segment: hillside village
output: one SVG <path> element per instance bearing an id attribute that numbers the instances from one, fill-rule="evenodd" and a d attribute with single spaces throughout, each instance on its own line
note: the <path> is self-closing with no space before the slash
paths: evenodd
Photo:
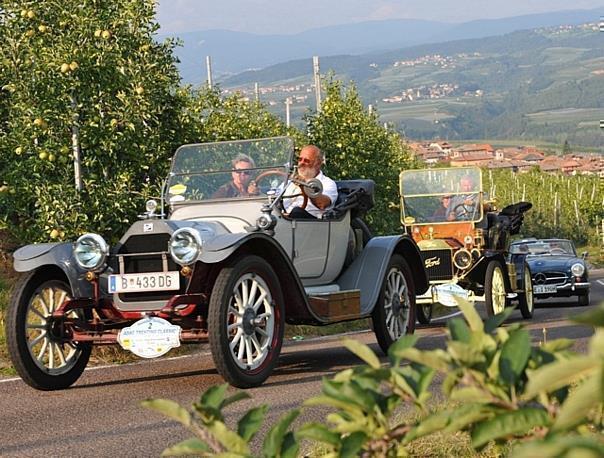
<path id="1" fill-rule="evenodd" d="M 549 155 L 533 146 L 506 147 L 497 149 L 489 144 L 468 144 L 455 147 L 447 141 L 429 141 L 427 142 L 412 142 L 408 144 L 416 159 L 430 166 L 441 165 L 448 165 L 453 167 L 474 165 L 490 169 L 508 169 L 520 172 L 527 171 L 534 167 L 538 167 L 542 172 L 572 175 L 596 175 L 604 179 L 604 156 L 596 153 L 572 153 L 561 156 Z"/>

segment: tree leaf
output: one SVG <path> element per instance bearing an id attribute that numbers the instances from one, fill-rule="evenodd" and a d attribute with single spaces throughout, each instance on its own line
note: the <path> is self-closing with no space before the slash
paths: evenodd
<path id="1" fill-rule="evenodd" d="M 602 388 L 602 374 L 597 372 L 582 383 L 574 390 L 572 390 L 561 407 L 551 431 L 560 431 L 572 428 L 583 421 L 587 420 L 587 415 L 592 409 L 603 401 Z"/>
<path id="2" fill-rule="evenodd" d="M 586 324 L 597 327 L 604 327 L 604 306 L 600 306 L 594 309 L 575 316 L 571 318 L 571 320 L 579 323 Z"/>
<path id="3" fill-rule="evenodd" d="M 202 395 L 199 402 L 200 405 L 205 408 L 210 408 L 219 410 L 225 398 L 226 392 L 229 386 L 226 382 L 224 384 L 212 386 L 205 391 Z"/>
<path id="4" fill-rule="evenodd" d="M 487 393 L 477 387 L 465 387 L 461 388 L 452 390 L 450 396 L 450 400 L 455 401 L 463 402 L 484 403 L 489 403 L 493 398 Z"/>
<path id="5" fill-rule="evenodd" d="M 578 356 L 573 359 L 555 362 L 541 367 L 529 375 L 529 380 L 523 398 L 527 400 L 532 398 L 542 391 L 551 392 L 568 385 L 574 381 L 583 377 L 589 375 L 601 366 L 600 359 L 587 356 Z"/>
<path id="6" fill-rule="evenodd" d="M 178 456 L 197 455 L 201 455 L 205 456 L 211 451 L 210 447 L 204 442 L 197 438 L 191 438 L 186 440 L 167 448 L 162 452 L 161 456 Z"/>
<path id="7" fill-rule="evenodd" d="M 241 391 L 239 391 L 228 397 L 221 403 L 220 408 L 223 409 L 229 405 L 239 401 L 242 400 L 251 398 L 251 397 L 247 392 Z"/>
<path id="8" fill-rule="evenodd" d="M 216 420 L 205 426 L 221 444 L 229 451 L 244 454 L 249 454 L 249 447 L 246 441 L 236 433 L 228 429 L 228 427 L 221 421 Z"/>
<path id="9" fill-rule="evenodd" d="M 481 352 L 480 348 L 458 341 L 452 341 L 448 343 L 448 351 L 451 356 L 462 363 L 466 366 L 473 366 L 482 363 L 486 361 L 485 355 Z"/>
<path id="10" fill-rule="evenodd" d="M 413 348 L 409 348 L 396 352 L 396 357 L 409 360 L 432 368 L 446 373 L 449 369 L 449 365 L 450 357 L 446 352 L 440 349 L 428 351 L 424 351 Z"/>
<path id="11" fill-rule="evenodd" d="M 472 331 L 483 331 L 484 329 L 483 322 L 480 316 L 476 310 L 474 305 L 468 301 L 460 298 L 456 298 L 457 303 L 465 318 L 469 326 Z"/>
<path id="12" fill-rule="evenodd" d="M 465 321 L 459 318 L 454 318 L 447 321 L 447 326 L 451 335 L 451 339 L 455 341 L 459 341 L 467 343 L 470 341 L 470 336 L 471 332 L 470 329 Z"/>
<path id="13" fill-rule="evenodd" d="M 501 352 L 499 360 L 499 369 L 501 378 L 508 384 L 514 385 L 521 375 L 525 368 L 531 353 L 531 343 L 528 331 L 521 329 L 513 332 L 503 346 Z"/>
<path id="14" fill-rule="evenodd" d="M 299 415 L 299 410 L 293 410 L 288 412 L 270 429 L 263 443 L 263 452 L 266 457 L 274 457 L 281 454 L 282 447 L 287 430 L 291 424 Z"/>
<path id="15" fill-rule="evenodd" d="M 474 448 L 479 449 L 493 440 L 501 439 L 519 435 L 521 436 L 525 435 L 532 429 L 539 426 L 546 426 L 550 423 L 550 419 L 545 410 L 534 408 L 525 408 L 515 411 L 503 413 L 491 419 L 478 424 L 471 433 L 472 444 Z"/>
<path id="16" fill-rule="evenodd" d="M 393 366 L 400 364 L 400 359 L 396 357 L 397 353 L 407 348 L 413 347 L 416 343 L 420 336 L 413 334 L 408 334 L 400 338 L 391 345 L 388 350 L 388 354 L 390 361 Z"/>
<path id="17" fill-rule="evenodd" d="M 179 422 L 185 426 L 190 428 L 191 422 L 191 415 L 187 410 L 174 401 L 163 399 L 150 399 L 141 402 L 141 405 L 146 408 L 157 411 L 170 418 Z"/>
<path id="18" fill-rule="evenodd" d="M 295 434 L 298 439 L 307 439 L 327 443 L 331 445 L 336 446 L 340 444 L 340 436 L 334 432 L 330 431 L 328 427 L 319 423 L 307 423 L 297 430 Z"/>
<path id="19" fill-rule="evenodd" d="M 249 441 L 256 434 L 262 423 L 268 409 L 268 405 L 264 405 L 251 409 L 238 421 L 238 433 L 244 440 Z"/>
<path id="20" fill-rule="evenodd" d="M 296 458 L 298 454 L 299 448 L 299 444 L 295 437 L 294 432 L 287 432 L 283 440 L 281 448 L 280 458 Z"/>
<path id="21" fill-rule="evenodd" d="M 364 443 L 367 438 L 367 436 L 364 432 L 358 431 L 352 433 L 348 436 L 343 439 L 342 444 L 340 450 L 340 457 L 345 458 L 349 457 L 352 458 L 356 458 Z"/>
<path id="22" fill-rule="evenodd" d="M 484 333 L 490 334 L 497 328 L 512 314 L 515 309 L 510 307 L 511 308 L 505 308 L 504 311 L 488 318 L 484 324 Z"/>
<path id="23" fill-rule="evenodd" d="M 372 350 L 368 346 L 357 340 L 348 338 L 343 338 L 342 343 L 346 348 L 368 364 L 371 368 L 377 369 L 381 367 L 381 364 L 378 358 Z"/>

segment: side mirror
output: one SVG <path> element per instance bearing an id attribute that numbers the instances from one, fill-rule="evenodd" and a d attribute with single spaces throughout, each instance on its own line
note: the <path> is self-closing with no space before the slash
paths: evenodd
<path id="1" fill-rule="evenodd" d="M 582 259 L 587 259 L 588 255 L 588 253 L 589 252 L 585 251 L 581 253 Z"/>

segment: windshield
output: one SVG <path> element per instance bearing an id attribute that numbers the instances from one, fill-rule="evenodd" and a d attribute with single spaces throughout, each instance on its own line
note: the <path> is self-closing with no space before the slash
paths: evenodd
<path id="1" fill-rule="evenodd" d="M 545 240 L 531 241 L 515 243 L 510 246 L 510 253 L 513 254 L 544 255 L 571 255 L 575 256 L 576 254 L 574 247 L 571 241 L 567 240 L 558 240 Z"/>
<path id="2" fill-rule="evenodd" d="M 422 224 L 443 223 L 455 221 L 478 221 L 482 219 L 482 203 L 481 172 L 479 168 L 437 169 L 411 170 L 402 172 L 400 176 L 400 190 L 402 202 L 402 221 L 405 225 L 414 224 Z"/>
<path id="3" fill-rule="evenodd" d="M 293 140 L 287 137 L 276 137 L 263 139 L 184 145 L 179 148 L 174 155 L 166 189 L 168 202 L 173 203 L 222 199 L 245 199 L 262 197 L 271 189 L 276 190 L 286 181 L 294 151 Z"/>

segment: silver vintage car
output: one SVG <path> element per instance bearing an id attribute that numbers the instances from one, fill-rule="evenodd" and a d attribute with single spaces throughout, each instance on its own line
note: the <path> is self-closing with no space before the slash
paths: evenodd
<path id="1" fill-rule="evenodd" d="M 87 233 L 70 243 L 47 243 L 24 246 L 14 253 L 14 268 L 23 274 L 15 288 L 6 316 L 7 344 L 15 368 L 26 383 L 39 390 L 65 389 L 78 379 L 88 362 L 93 345 L 118 345 L 143 358 L 155 358 L 184 343 L 209 342 L 217 371 L 232 385 L 245 388 L 260 385 L 275 368 L 282 344 L 285 323 L 319 325 L 371 317 L 379 345 L 385 351 L 398 338 L 415 330 L 415 295 L 425 293 L 429 285 L 416 242 L 406 235 L 372 237 L 362 218 L 373 205 L 374 182 L 370 180 L 338 181 L 338 202 L 319 220 L 292 220 L 284 211 L 283 201 L 288 198 L 313 196 L 323 191 L 319 180 L 302 181 L 295 175 L 293 142 L 288 136 L 263 139 L 184 145 L 175 152 L 160 203 L 149 201 L 145 212 L 112 247 L 98 234 Z M 244 194 L 235 192 L 232 183 L 241 173 L 250 187 Z M 246 171 L 233 167 L 238 158 L 247 158 Z"/>

